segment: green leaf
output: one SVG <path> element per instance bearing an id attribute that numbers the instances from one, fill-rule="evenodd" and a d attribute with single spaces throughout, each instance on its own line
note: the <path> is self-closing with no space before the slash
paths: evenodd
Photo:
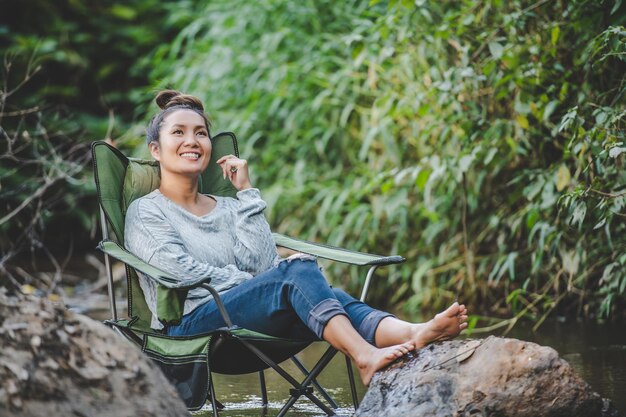
<path id="1" fill-rule="evenodd" d="M 432 172 L 432 170 L 430 169 L 421 169 L 418 174 L 415 182 L 417 187 L 422 191 L 424 191 L 425 186 L 427 183 Z"/>
<path id="2" fill-rule="evenodd" d="M 545 106 L 543 114 L 543 121 L 546 122 L 549 120 L 554 111 L 560 103 L 559 101 L 555 100 L 551 101 Z"/>
<path id="3" fill-rule="evenodd" d="M 132 20 L 136 17 L 137 13 L 135 10 L 130 7 L 119 4 L 115 4 L 110 9 L 112 14 L 117 17 L 121 19 L 128 20 Z"/>
<path id="4" fill-rule="evenodd" d="M 540 215 L 538 210 L 533 208 L 533 209 L 529 210 L 528 214 L 527 215 L 526 225 L 529 231 L 530 230 L 531 230 L 540 218 Z"/>
<path id="5" fill-rule="evenodd" d="M 571 175 L 569 170 L 565 164 L 562 164 L 559 168 L 555 174 L 555 183 L 557 191 L 561 191 L 569 185 L 571 180 Z"/>
<path id="6" fill-rule="evenodd" d="M 582 224 L 586 216 L 587 211 L 587 207 L 585 203 L 586 202 L 581 201 L 579 202 L 578 202 L 574 209 L 572 213 L 572 218 L 571 216 L 570 224 L 574 225 L 578 224 L 579 228 Z"/>
<path id="7" fill-rule="evenodd" d="M 553 27 L 551 33 L 551 41 L 553 46 L 556 46 L 560 36 L 560 27 L 557 25 Z"/>
<path id="8" fill-rule="evenodd" d="M 488 44 L 488 47 L 491 54 L 495 59 L 499 59 L 501 58 L 503 54 L 504 48 L 500 43 L 493 41 Z"/>
<path id="9" fill-rule="evenodd" d="M 520 114 L 516 116 L 516 120 L 519 126 L 523 129 L 527 130 L 529 127 L 529 122 L 526 116 Z"/>
<path id="10" fill-rule="evenodd" d="M 613 7 L 610 12 L 611 15 L 618 11 L 621 6 L 622 2 L 622 0 L 615 0 L 615 3 Z"/>
<path id="11" fill-rule="evenodd" d="M 465 155 L 460 158 L 458 166 L 459 166 L 459 170 L 462 174 L 463 173 L 467 172 L 470 167 L 473 160 L 473 156 L 471 155 Z"/>

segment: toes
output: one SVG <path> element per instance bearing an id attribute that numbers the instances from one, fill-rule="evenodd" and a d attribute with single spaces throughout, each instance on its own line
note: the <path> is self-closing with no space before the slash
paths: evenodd
<path id="1" fill-rule="evenodd" d="M 413 344 L 409 342 L 395 347 L 390 354 L 393 356 L 389 359 L 398 358 L 399 358 L 407 354 L 412 350 L 414 349 L 414 345 Z"/>
<path id="2" fill-rule="evenodd" d="M 444 314 L 449 317 L 451 317 L 455 316 L 459 313 L 460 309 L 458 302 L 454 302 L 453 304 L 444 311 Z"/>

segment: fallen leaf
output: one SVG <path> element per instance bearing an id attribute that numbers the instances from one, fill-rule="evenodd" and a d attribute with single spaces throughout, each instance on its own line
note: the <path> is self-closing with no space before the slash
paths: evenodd
<path id="1" fill-rule="evenodd" d="M 471 357 L 477 348 L 481 345 L 482 341 L 478 340 L 471 340 L 458 348 L 456 357 L 458 364 L 466 360 Z"/>

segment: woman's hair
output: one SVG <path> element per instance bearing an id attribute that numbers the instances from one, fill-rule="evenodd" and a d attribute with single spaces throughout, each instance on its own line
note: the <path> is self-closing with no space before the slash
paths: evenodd
<path id="1" fill-rule="evenodd" d="M 148 125 L 146 134 L 148 145 L 152 142 L 158 142 L 160 129 L 164 119 L 170 113 L 176 110 L 185 109 L 191 110 L 203 117 L 208 131 L 212 125 L 204 112 L 204 107 L 200 99 L 194 96 L 186 94 L 173 90 L 163 90 L 158 93 L 155 100 L 161 111 L 154 116 L 150 121 Z"/>

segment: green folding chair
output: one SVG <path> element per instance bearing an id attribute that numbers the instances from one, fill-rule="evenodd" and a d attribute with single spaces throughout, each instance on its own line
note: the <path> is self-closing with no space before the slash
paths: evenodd
<path id="1" fill-rule="evenodd" d="M 264 371 L 271 367 L 292 386 L 289 398 L 277 416 L 284 416 L 300 397 L 305 396 L 331 417 L 339 406 L 316 379 L 337 352 L 331 345 L 310 371 L 294 356 L 312 342 L 278 338 L 241 328 L 231 321 L 218 293 L 210 285 L 209 278 L 183 285 L 176 277 L 144 262 L 123 247 L 126 210 L 132 201 L 149 193 L 160 186 L 159 167 L 157 162 L 128 158 L 106 142 L 98 141 L 92 144 L 93 168 L 100 208 L 103 239 L 97 247 L 105 253 L 111 316 L 105 323 L 138 346 L 157 363 L 176 388 L 190 411 L 200 410 L 210 397 L 214 417 L 223 407 L 215 397 L 212 373 L 238 375 L 259 371 L 262 405 L 265 409 L 268 405 Z M 157 282 L 157 314 L 160 321 L 167 325 L 177 324 L 182 317 L 184 301 L 189 290 L 200 285 L 211 292 L 227 326 L 208 333 L 190 337 L 170 337 L 150 328 L 151 316 L 138 281 L 137 270 Z M 404 262 L 402 257 L 372 255 L 304 241 L 277 234 L 273 235 L 278 246 L 323 258 L 356 265 L 370 265 L 361 297 L 362 301 L 366 297 L 373 274 L 377 267 Z M 237 141 L 234 134 L 227 132 L 212 137 L 212 157 L 208 168 L 201 177 L 199 185 L 201 193 L 236 197 L 236 190 L 228 180 L 223 178 L 221 171 L 215 161 L 225 154 L 238 155 Z M 126 264 L 128 313 L 126 318 L 118 318 L 110 256 Z M 304 375 L 304 380 L 298 381 L 278 364 L 290 358 Z M 350 359 L 345 357 L 354 407 L 359 406 Z"/>

